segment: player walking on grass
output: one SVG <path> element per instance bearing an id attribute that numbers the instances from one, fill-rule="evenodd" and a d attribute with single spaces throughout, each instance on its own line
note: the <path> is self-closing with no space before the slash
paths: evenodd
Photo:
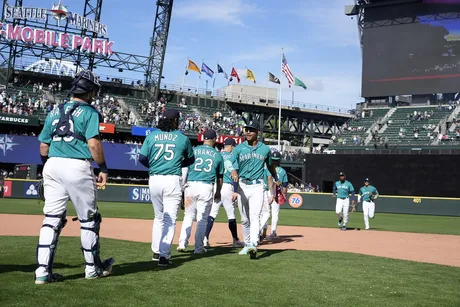
<path id="1" fill-rule="evenodd" d="M 232 247 L 243 247 L 244 243 L 240 241 L 237 234 L 236 209 L 235 203 L 238 197 L 237 191 L 235 191 L 234 184 L 229 172 L 225 169 L 223 179 L 223 183 L 221 191 L 221 202 L 213 202 L 210 214 L 208 218 L 208 222 L 204 242 L 205 247 L 209 246 L 209 237 L 215 220 L 219 212 L 220 207 L 223 206 L 226 212 L 228 221 L 228 226 L 233 239 Z M 236 145 L 235 139 L 230 138 L 224 139 L 224 149 L 221 153 L 224 161 L 229 160 L 232 155 L 232 152 Z M 234 163 L 234 168 L 238 169 L 237 163 Z"/>
<path id="2" fill-rule="evenodd" d="M 274 166 L 275 164 L 276 171 L 278 178 L 281 183 L 281 187 L 283 195 L 287 195 L 288 180 L 286 171 L 280 166 L 281 154 L 278 150 L 272 153 L 272 159 Z M 271 222 L 271 231 L 270 236 L 266 239 L 275 239 L 278 237 L 277 232 L 277 226 L 279 219 L 280 204 L 277 203 L 276 198 L 268 205 L 271 206 L 271 213 L 272 217 Z M 273 191 L 270 195 L 274 195 Z"/>
<path id="3" fill-rule="evenodd" d="M 266 233 L 268 226 L 268 221 L 270 217 L 270 205 L 274 200 L 273 185 L 273 179 L 271 174 L 265 164 L 264 171 L 264 201 L 261 213 L 261 233 L 259 241 L 260 245 L 266 237 Z"/>
<path id="4" fill-rule="evenodd" d="M 105 187 L 108 172 L 103 150 L 99 138 L 99 123 L 103 121 L 101 115 L 90 105 L 100 88 L 100 84 L 96 75 L 89 71 L 81 71 L 74 80 L 70 92 L 72 96 L 70 102 L 63 104 L 48 114 L 42 131 L 39 137 L 41 158 L 44 165 L 43 172 L 43 195 L 45 202 L 43 210 L 45 216 L 41 230 L 37 250 L 37 259 L 38 267 L 35 272 L 35 284 L 42 284 L 61 280 L 63 276 L 52 272 L 53 264 L 60 233 L 67 223 L 66 214 L 67 200 L 71 200 L 74 206 L 81 225 L 81 247 L 85 260 L 85 279 L 93 279 L 109 275 L 115 259 L 109 258 L 104 261 L 100 260 L 99 232 L 102 219 L 97 207 L 96 200 L 97 187 Z M 93 172 L 92 161 L 96 162 L 100 168 L 97 183 Z"/>
<path id="5" fill-rule="evenodd" d="M 348 213 L 350 204 L 349 200 L 349 196 L 351 193 L 352 205 L 353 207 L 355 203 L 355 193 L 353 185 L 348 181 L 346 179 L 345 173 L 340 172 L 339 176 L 339 180 L 335 182 L 333 189 L 333 198 L 337 198 L 336 203 L 336 214 L 339 220 L 338 225 L 341 229 L 345 231 L 348 220 Z"/>
<path id="6" fill-rule="evenodd" d="M 194 148 L 195 163 L 188 168 L 186 184 L 184 192 L 185 213 L 179 241 L 178 251 L 183 251 L 187 248 L 193 222 L 196 217 L 197 225 L 195 236 L 195 245 L 194 254 L 200 254 L 206 252 L 204 245 L 204 240 L 209 214 L 211 210 L 213 199 L 217 202 L 220 202 L 221 194 L 222 180 L 224 172 L 224 161 L 221 154 L 214 148 L 217 136 L 215 130 L 208 130 L 203 133 L 204 140 L 204 144 Z M 216 188 L 214 193 L 214 184 L 216 184 Z"/>
<path id="7" fill-rule="evenodd" d="M 180 115 L 178 111 L 173 109 L 166 109 L 163 114 L 157 125 L 158 130 L 152 132 L 146 137 L 141 149 L 139 156 L 139 161 L 145 166 L 149 168 L 149 187 L 155 216 L 152 231 L 152 241 L 153 261 L 159 261 L 157 265 L 165 267 L 173 263 L 170 261 L 171 253 L 171 246 L 175 233 L 177 215 L 181 202 L 183 186 L 182 177 L 182 167 L 188 167 L 194 163 L 195 159 L 190 140 L 178 130 L 179 120 Z"/>
<path id="8" fill-rule="evenodd" d="M 364 186 L 359 190 L 358 199 L 358 203 L 362 198 L 363 202 L 363 212 L 364 218 L 365 228 L 367 231 L 370 227 L 369 226 L 369 216 L 372 220 L 374 218 L 375 208 L 375 204 L 374 200 L 378 198 L 379 194 L 376 188 L 373 186 L 369 184 L 369 180 L 367 177 L 364 182 Z"/>
<path id="9" fill-rule="evenodd" d="M 246 141 L 239 145 L 233 150 L 231 159 L 225 162 L 225 167 L 229 170 L 234 181 L 239 183 L 239 187 L 238 191 L 242 201 L 238 203 L 241 216 L 245 247 L 240 251 L 239 255 L 245 255 L 250 254 L 251 258 L 255 258 L 257 253 L 257 247 L 259 239 L 261 221 L 260 220 L 263 203 L 264 185 L 264 166 L 266 164 L 277 184 L 280 185 L 274 166 L 271 160 L 271 152 L 269 147 L 258 140 L 258 135 L 260 128 L 258 121 L 251 121 L 244 127 L 245 131 Z M 239 175 L 232 165 L 237 161 L 239 168 Z"/>

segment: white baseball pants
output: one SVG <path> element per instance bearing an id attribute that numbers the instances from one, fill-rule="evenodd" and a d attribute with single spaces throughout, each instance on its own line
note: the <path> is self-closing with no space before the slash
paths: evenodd
<path id="1" fill-rule="evenodd" d="M 56 157 L 50 157 L 45 165 L 43 171 L 45 204 L 42 212 L 46 215 L 43 221 L 43 225 L 50 225 L 54 227 L 58 227 L 62 226 L 61 219 L 56 217 L 65 215 L 68 200 L 70 199 L 76 211 L 79 220 L 89 220 L 97 210 L 96 197 L 97 191 L 96 186 L 96 182 L 91 161 Z M 51 245 L 58 236 L 51 227 L 42 227 L 40 231 L 39 245 L 44 246 Z M 94 232 L 83 229 L 81 229 L 81 244 L 83 248 L 90 249 L 94 244 L 98 237 Z M 41 264 L 46 264 L 52 256 L 49 248 L 38 248 L 37 261 Z M 48 269 L 44 267 L 40 266 L 35 273 L 37 277 L 48 276 Z M 86 275 L 91 275 L 95 273 L 96 269 L 94 265 L 85 265 L 85 271 Z M 91 253 L 84 252 L 85 263 L 94 263 L 94 257 Z M 85 227 L 94 227 L 94 221 L 80 224 Z"/>
<path id="2" fill-rule="evenodd" d="M 226 212 L 228 221 L 229 220 L 234 219 L 236 219 L 236 211 L 234 202 L 232 202 L 233 186 L 232 184 L 227 183 L 223 183 L 221 190 L 221 201 L 217 203 L 213 202 L 211 210 L 209 215 L 214 219 L 218 216 L 219 211 L 222 204 Z"/>
<path id="3" fill-rule="evenodd" d="M 336 203 L 336 214 L 343 217 L 343 221 L 342 225 L 345 226 L 347 225 L 348 219 L 348 214 L 350 203 L 349 198 L 343 199 L 337 198 Z"/>
<path id="4" fill-rule="evenodd" d="M 239 185 L 239 193 L 241 198 L 238 204 L 241 216 L 241 221 L 244 239 L 244 242 L 248 245 L 252 245 L 257 246 L 259 238 L 261 221 L 260 222 L 261 213 L 264 201 L 264 189 L 263 184 L 256 184 L 248 185 L 244 183 L 240 182 Z"/>
<path id="5" fill-rule="evenodd" d="M 271 221 L 271 234 L 276 234 L 277 226 L 279 220 L 279 216 L 280 206 L 276 201 L 273 201 L 271 204 L 271 212 L 272 216 Z"/>
<path id="6" fill-rule="evenodd" d="M 154 221 L 152 229 L 152 243 L 151 247 L 153 252 L 158 254 L 162 257 L 169 259 L 171 255 L 171 245 L 175 234 L 176 222 L 182 194 L 181 187 L 181 177 L 176 175 L 154 175 L 149 177 L 149 185 L 152 203 L 154 210 Z"/>
<path id="7" fill-rule="evenodd" d="M 363 201 L 363 208 L 364 220 L 366 229 L 370 228 L 369 227 L 369 217 L 372 218 L 374 218 L 375 210 L 375 203 L 370 201 Z"/>
<path id="8" fill-rule="evenodd" d="M 261 232 L 267 227 L 269 218 L 270 218 L 270 206 L 269 202 L 270 198 L 270 192 L 269 190 L 265 190 L 264 193 L 264 200 L 262 209 L 261 213 L 260 224 L 260 230 Z"/>
<path id="9" fill-rule="evenodd" d="M 185 213 L 179 241 L 179 246 L 187 248 L 193 223 L 196 217 L 197 225 L 195 235 L 195 252 L 200 252 L 204 250 L 203 242 L 205 235 L 209 215 L 212 205 L 214 193 L 214 185 L 198 182 L 189 182 L 188 186 L 185 190 Z"/>

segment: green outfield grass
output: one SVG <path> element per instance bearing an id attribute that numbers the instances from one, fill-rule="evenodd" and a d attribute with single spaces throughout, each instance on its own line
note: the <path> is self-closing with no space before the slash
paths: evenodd
<path id="1" fill-rule="evenodd" d="M 112 276 L 96 280 L 84 280 L 84 263 L 78 238 L 61 237 L 57 251 L 55 271 L 65 275 L 67 280 L 59 283 L 36 286 L 33 281 L 35 266 L 35 248 L 37 237 L 0 237 L 1 246 L 0 261 L 1 306 L 223 306 L 393 306 L 459 306 L 460 268 L 344 253 L 289 251 L 272 250 L 259 252 L 260 259 L 251 260 L 246 256 L 238 256 L 236 250 L 226 248 L 210 249 L 207 254 L 197 256 L 190 253 L 173 254 L 174 266 L 167 269 L 160 269 L 151 259 L 150 244 L 101 239 L 103 257 L 112 256 L 116 258 Z"/>
<path id="2" fill-rule="evenodd" d="M 431 216 L 423 215 L 391 214 L 377 213 L 375 219 L 370 222 L 373 229 L 377 230 L 425 233 L 448 234 L 460 235 L 460 217 Z M 280 211 L 280 225 L 297 226 L 322 227 L 337 227 L 337 223 L 335 212 L 331 211 L 301 210 L 285 209 Z M 153 209 L 151 204 L 141 203 L 98 202 L 98 206 L 104 218 L 105 217 L 129 218 L 140 219 L 153 219 Z M 22 199 L 0 199 L 0 213 L 23 214 L 31 214 L 42 215 L 43 203 L 39 204 L 38 200 Z M 355 228 L 363 228 L 364 225 L 362 212 L 355 212 L 350 214 L 348 227 Z M 216 222 L 226 222 L 226 215 L 222 207 Z M 72 204 L 69 201 L 68 210 L 68 216 L 75 216 L 75 211 Z M 183 219 L 183 210 L 179 215 L 179 220 Z"/>

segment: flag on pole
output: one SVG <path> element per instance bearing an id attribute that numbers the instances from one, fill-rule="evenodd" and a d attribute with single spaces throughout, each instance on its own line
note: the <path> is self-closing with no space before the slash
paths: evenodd
<path id="1" fill-rule="evenodd" d="M 276 77 L 270 72 L 269 71 L 268 80 L 269 81 L 275 83 L 280 84 L 280 80 Z"/>
<path id="2" fill-rule="evenodd" d="M 227 79 L 228 79 L 228 75 L 227 74 L 218 63 L 217 65 L 217 71 L 218 73 L 222 73 L 224 74 L 224 78 Z"/>
<path id="3" fill-rule="evenodd" d="M 237 78 L 238 83 L 240 83 L 240 78 L 237 72 L 234 68 L 235 67 L 232 67 L 231 76 Z"/>
<path id="4" fill-rule="evenodd" d="M 188 60 L 188 68 L 186 69 L 197 72 L 200 74 L 201 74 L 199 67 L 192 61 L 190 60 Z"/>
<path id="5" fill-rule="evenodd" d="M 305 89 L 306 91 L 307 87 L 301 80 L 296 77 L 295 78 L 295 86 L 299 86 Z"/>
<path id="6" fill-rule="evenodd" d="M 254 82 L 255 84 L 256 82 L 255 77 L 252 71 L 248 69 L 247 70 L 246 78 Z"/>
<path id="7" fill-rule="evenodd" d="M 283 52 L 282 59 L 282 71 L 285 75 L 288 81 L 290 87 L 294 82 L 294 76 L 291 71 L 288 64 Z"/>
<path id="8" fill-rule="evenodd" d="M 203 72 L 211 78 L 213 77 L 214 73 L 212 69 L 208 67 L 205 63 L 202 63 L 202 66 L 201 71 Z"/>

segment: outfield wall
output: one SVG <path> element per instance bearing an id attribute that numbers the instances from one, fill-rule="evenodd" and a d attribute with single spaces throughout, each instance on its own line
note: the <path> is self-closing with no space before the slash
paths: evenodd
<path id="1" fill-rule="evenodd" d="M 460 198 L 442 198 L 428 197 L 406 196 L 380 196 L 376 202 L 376 212 L 414 214 L 456 216 L 460 216 Z M 150 203 L 150 195 L 148 186 L 144 185 L 134 185 L 108 184 L 105 188 L 98 190 L 98 200 L 110 202 L 133 202 Z M 284 209 L 313 210 L 324 210 L 331 211 L 335 210 L 335 201 L 330 193 L 289 193 L 287 202 L 280 207 Z M 4 197 L 9 198 L 38 198 L 37 186 L 39 181 L 33 180 L 10 180 L 6 179 L 4 185 L 5 186 Z M 358 205 L 358 211 L 362 211 L 361 205 Z"/>

